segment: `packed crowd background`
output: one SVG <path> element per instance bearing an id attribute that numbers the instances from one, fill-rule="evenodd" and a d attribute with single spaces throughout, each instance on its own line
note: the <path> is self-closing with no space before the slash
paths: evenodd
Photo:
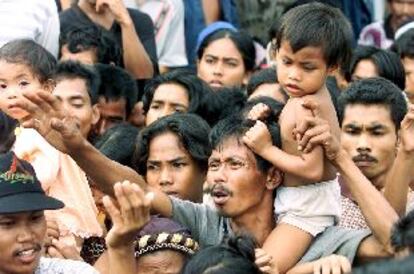
<path id="1" fill-rule="evenodd" d="M 414 273 L 414 0 L 260 0 L 0 0 L 0 273 L 14 274 L 73 273 L 168 273 L 220 274 L 269 273 Z"/>

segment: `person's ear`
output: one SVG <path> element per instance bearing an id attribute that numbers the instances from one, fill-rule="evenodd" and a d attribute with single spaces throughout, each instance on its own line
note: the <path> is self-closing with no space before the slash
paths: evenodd
<path id="1" fill-rule="evenodd" d="M 277 167 L 272 166 L 267 172 L 266 183 L 266 187 L 268 190 L 272 190 L 276 188 L 281 184 L 283 183 L 283 175 L 281 171 L 276 168 Z"/>
<path id="2" fill-rule="evenodd" d="M 339 68 L 339 67 L 338 65 L 335 65 L 328 67 L 327 71 L 329 75 L 334 76 L 335 70 L 336 72 Z"/>
<path id="3" fill-rule="evenodd" d="M 93 126 L 97 124 L 100 119 L 100 111 L 98 107 L 98 104 L 94 104 L 92 107 L 92 124 Z"/>
<path id="4" fill-rule="evenodd" d="M 56 84 L 55 80 L 51 79 L 47 79 L 43 85 L 43 89 L 48 92 L 51 93 L 52 93 L 56 86 Z"/>

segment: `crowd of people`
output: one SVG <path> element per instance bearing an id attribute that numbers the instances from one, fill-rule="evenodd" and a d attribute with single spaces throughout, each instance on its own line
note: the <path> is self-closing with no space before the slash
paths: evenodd
<path id="1" fill-rule="evenodd" d="M 15 274 L 78 273 L 126 274 L 137 273 L 192 273 L 196 274 L 263 273 L 267 274 L 409 273 L 414 269 L 414 0 L 359 1 L 323 0 L 260 1 L 260 5 L 228 0 L 14 0 L 0 2 L 0 107 L 0 273 Z M 262 33 L 253 33 L 257 17 L 245 14 L 267 6 L 268 38 L 265 42 Z M 374 12 L 381 4 L 388 7 L 383 21 L 374 21 Z"/>

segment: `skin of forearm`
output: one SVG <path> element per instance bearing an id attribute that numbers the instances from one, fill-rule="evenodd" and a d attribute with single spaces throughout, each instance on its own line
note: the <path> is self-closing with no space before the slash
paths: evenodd
<path id="1" fill-rule="evenodd" d="M 400 148 L 397 154 L 396 158 L 390 171 L 387 176 L 385 185 L 384 190 L 384 196 L 390 204 L 395 210 L 399 216 L 403 216 L 406 212 L 407 196 L 410 183 L 413 176 L 414 157 L 413 153 L 406 152 L 403 148 Z"/>
<path id="2" fill-rule="evenodd" d="M 130 245 L 120 248 L 121 249 L 108 248 L 109 273 L 126 274 L 137 273 L 135 258 L 134 253 L 134 245 Z"/>
<path id="3" fill-rule="evenodd" d="M 121 24 L 122 37 L 123 53 L 123 57 L 125 68 L 137 79 L 149 79 L 153 77 L 154 73 L 153 64 L 141 42 L 137 34 L 134 26 L 132 20 L 129 20 Z"/>
<path id="4" fill-rule="evenodd" d="M 351 159 L 349 155 L 342 149 L 335 161 L 335 163 L 340 173 L 344 178 L 351 193 L 356 200 L 368 224 L 376 238 L 379 240 L 386 250 L 392 253 L 392 249 L 390 245 L 390 238 L 392 226 L 398 219 L 398 215 L 388 202 L 386 201 L 384 197 L 369 181 Z"/>
<path id="5" fill-rule="evenodd" d="M 313 183 L 321 181 L 323 176 L 323 161 L 319 164 L 313 161 L 317 159 L 306 158 L 289 154 L 278 148 L 274 146 L 270 147 L 272 148 L 267 149 L 262 153 L 260 154 L 262 157 L 270 162 L 279 169 L 284 172 L 303 178 L 307 181 L 310 183 Z M 322 153 L 321 148 L 317 147 L 311 153 Z"/>
<path id="6" fill-rule="evenodd" d="M 104 193 L 113 197 L 114 196 L 113 187 L 115 183 L 127 180 L 133 183 L 136 183 L 145 190 L 147 189 L 147 185 L 141 176 L 135 171 L 128 167 L 111 160 L 101 153 L 86 140 L 84 140 L 83 144 L 77 149 L 70 151 L 69 154 L 86 174 L 95 182 Z"/>

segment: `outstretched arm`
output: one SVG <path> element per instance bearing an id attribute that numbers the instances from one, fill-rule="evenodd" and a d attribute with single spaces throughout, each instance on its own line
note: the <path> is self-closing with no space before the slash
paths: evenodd
<path id="1" fill-rule="evenodd" d="M 386 179 L 384 190 L 384 195 L 385 197 L 396 211 L 400 217 L 406 213 L 406 208 L 408 191 L 411 180 L 414 176 L 413 165 L 414 167 L 414 106 L 411 105 L 408 112 L 401 123 L 400 134 L 400 142 L 396 158 L 394 161 L 393 166 Z"/>

